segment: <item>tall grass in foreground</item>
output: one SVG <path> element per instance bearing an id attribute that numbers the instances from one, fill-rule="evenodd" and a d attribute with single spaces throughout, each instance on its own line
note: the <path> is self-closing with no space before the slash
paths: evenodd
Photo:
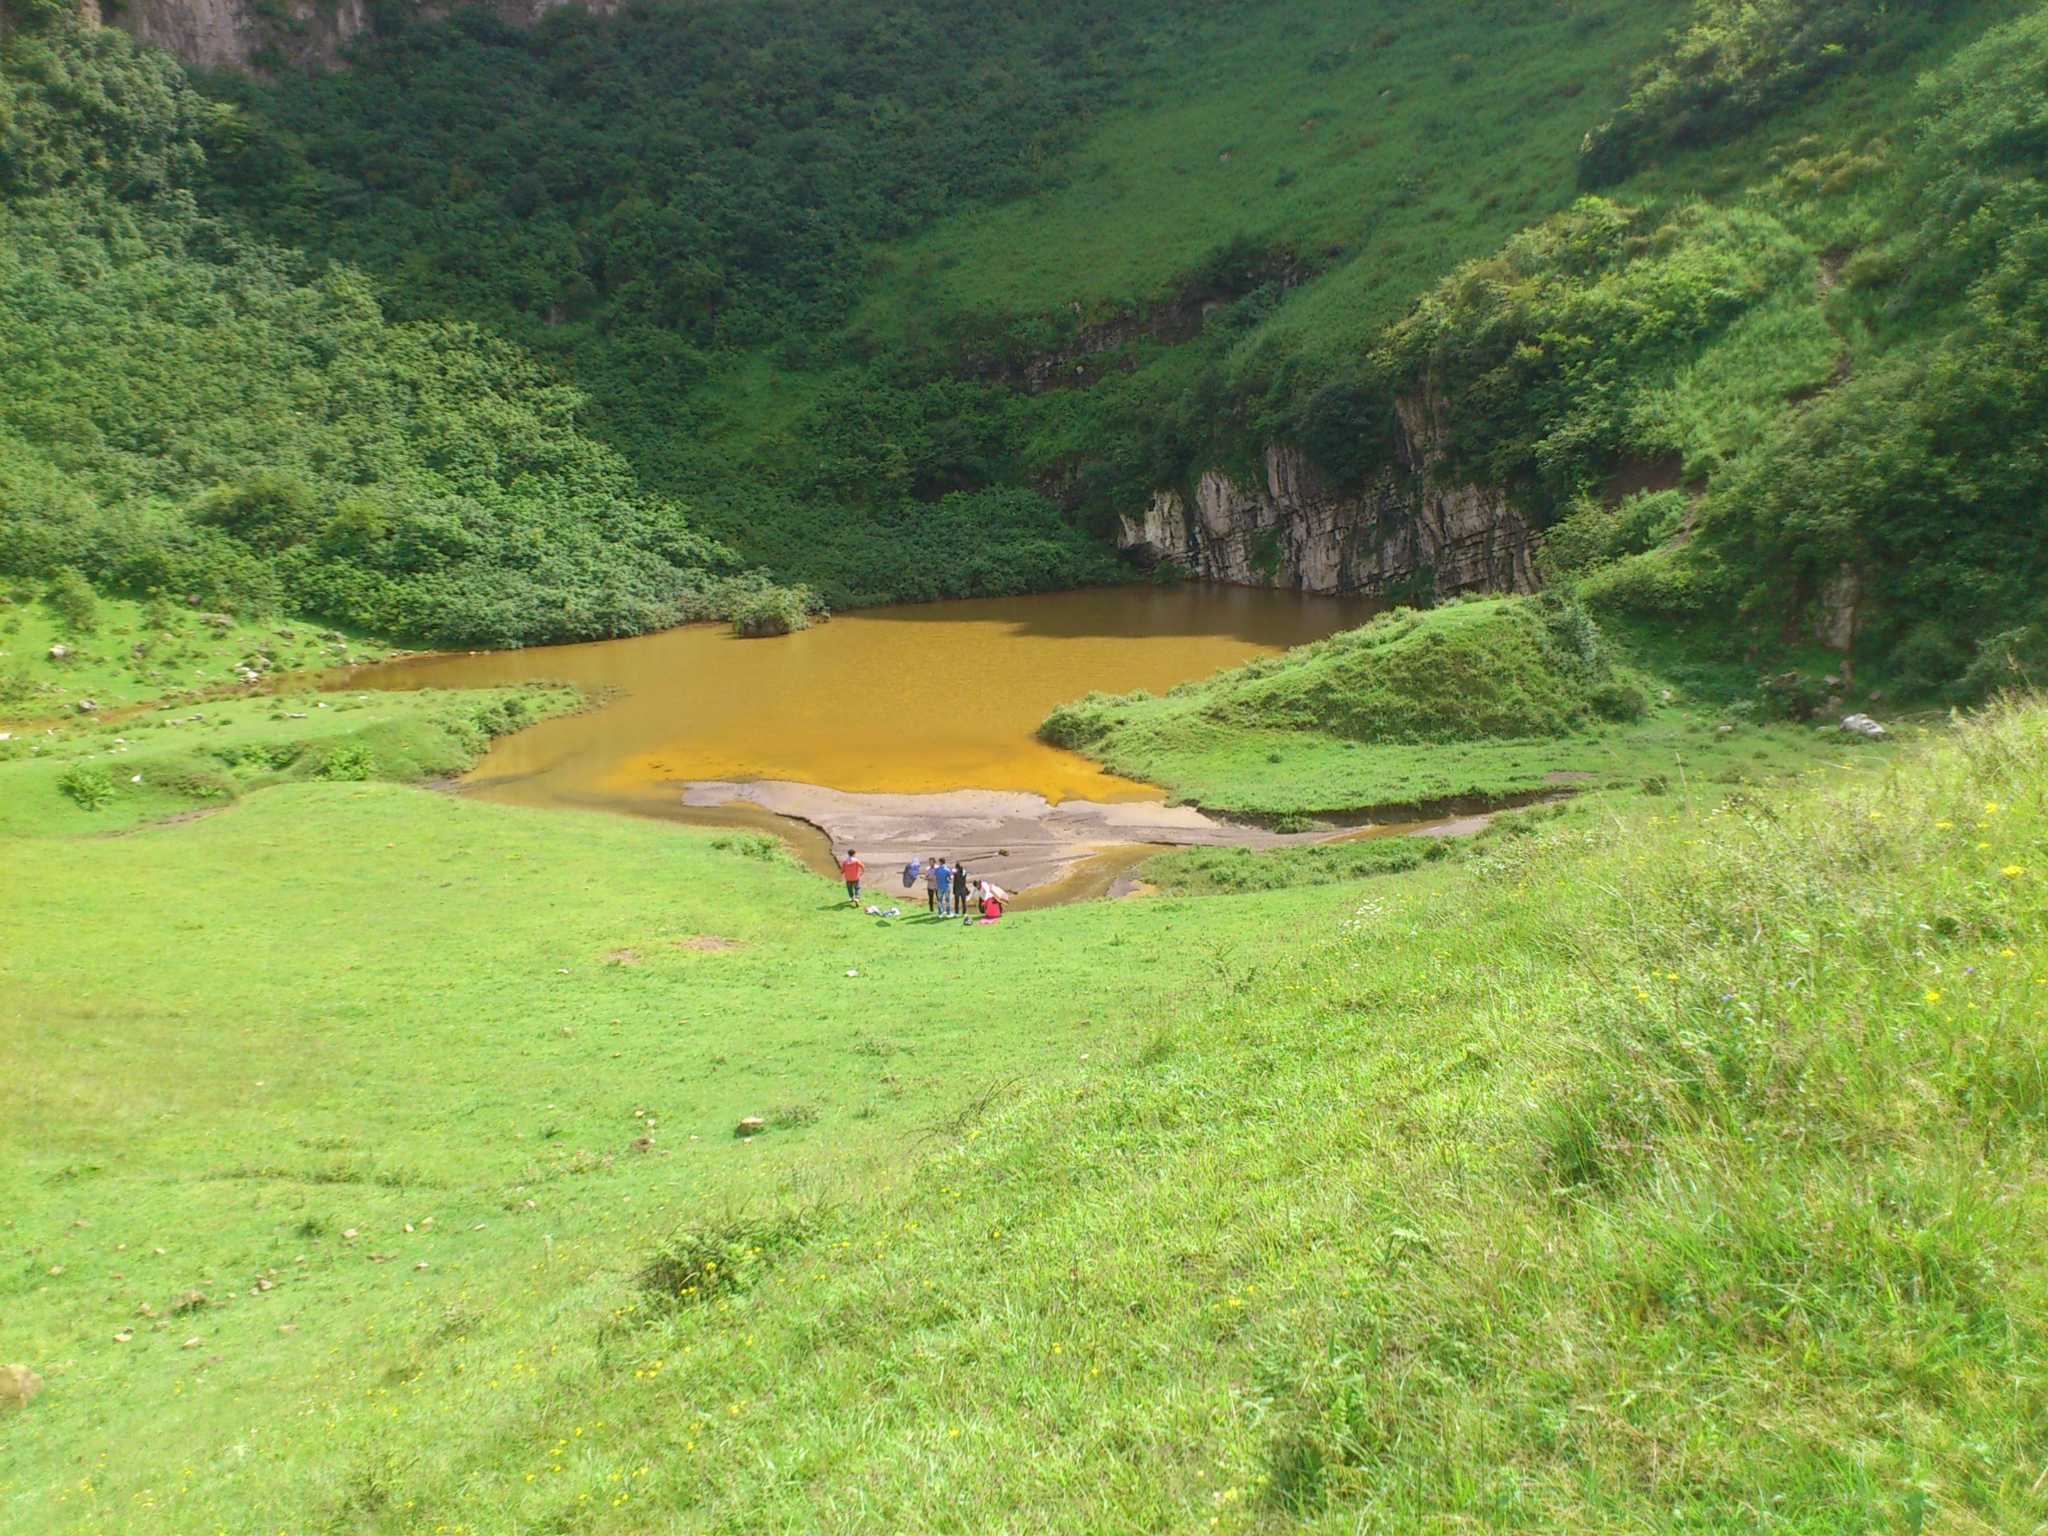
<path id="1" fill-rule="evenodd" d="M 335 1485 L 342 1528 L 789 1530 L 2029 1530 L 2047 1516 L 2042 1067 L 2048 710 L 2007 704 L 1860 785 L 1789 801 L 1744 798 L 1637 818 L 1552 821 L 1455 870 L 1374 884 L 1341 938 L 1261 975 L 1219 950 L 1205 994 L 1162 1009 L 1155 1038 L 1130 1062 L 1038 1086 L 934 1133 L 933 1153 L 899 1197 L 772 1227 L 774 1244 L 718 1229 L 746 1271 L 717 1286 L 658 1286 L 624 1270 L 551 1309 L 535 1397 L 464 1408 L 464 1430 L 428 1413 L 338 1431 L 381 1491 L 366 1505 Z M 423 1360 L 419 1380 L 434 1395 L 513 1361 Z"/>

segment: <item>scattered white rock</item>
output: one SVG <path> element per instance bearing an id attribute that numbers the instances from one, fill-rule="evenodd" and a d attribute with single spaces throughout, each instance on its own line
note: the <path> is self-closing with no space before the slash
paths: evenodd
<path id="1" fill-rule="evenodd" d="M 1868 739 L 1876 740 L 1885 738 L 1888 734 L 1885 727 L 1867 715 L 1858 713 L 1845 716 L 1841 722 L 1841 729 Z"/>
<path id="2" fill-rule="evenodd" d="M 88 698 L 82 698 L 75 703 L 76 710 L 81 713 L 87 713 L 96 712 L 100 707 L 96 700 Z"/>
<path id="3" fill-rule="evenodd" d="M 745 1138 L 750 1137 L 764 1130 L 766 1123 L 764 1118 L 759 1116 L 748 1116 L 739 1120 L 736 1127 L 736 1135 Z"/>
<path id="4" fill-rule="evenodd" d="M 53 644 L 48 651 L 49 660 L 60 661 L 66 659 L 70 654 L 69 648 L 61 644 Z"/>

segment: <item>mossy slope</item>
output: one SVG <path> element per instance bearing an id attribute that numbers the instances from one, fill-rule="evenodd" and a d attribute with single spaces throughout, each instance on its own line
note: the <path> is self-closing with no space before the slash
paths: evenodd
<path id="1" fill-rule="evenodd" d="M 1340 635 L 1175 688 L 1164 697 L 1093 695 L 1055 710 L 1040 727 L 1044 740 L 1092 755 L 1118 773 L 1155 782 L 1219 808 L 1254 810 L 1342 809 L 1500 790 L 1494 784 L 1439 784 L 1442 772 L 1463 754 L 1426 750 L 1453 745 L 1488 753 L 1523 743 L 1557 741 L 1602 718 L 1637 719 L 1648 707 L 1641 688 L 1610 662 L 1597 627 L 1570 603 L 1509 598 L 1468 601 L 1430 611 L 1400 610 Z M 1303 772 L 1302 755 L 1325 756 L 1352 753 L 1350 779 L 1400 761 L 1429 775 L 1413 792 L 1362 799 L 1316 800 L 1326 775 Z M 1284 771 L 1266 774 L 1256 764 L 1260 758 Z M 1556 765 L 1545 761 L 1531 782 Z"/>

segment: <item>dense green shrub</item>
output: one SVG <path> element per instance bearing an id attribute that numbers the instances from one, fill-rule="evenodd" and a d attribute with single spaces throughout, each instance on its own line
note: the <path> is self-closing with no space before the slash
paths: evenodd
<path id="1" fill-rule="evenodd" d="M 1605 187 L 1665 151 L 1728 139 L 1773 115 L 1830 77 L 1868 61 L 1874 50 L 1900 51 L 1924 31 L 1928 20 L 1947 8 L 1944 3 L 1888 3 L 1884 0 L 1700 0 L 1695 21 L 1674 36 L 1669 50 L 1641 71 L 1626 102 L 1614 115 L 1588 132 L 1579 152 L 1580 176 L 1587 187 Z"/>
<path id="2" fill-rule="evenodd" d="M 87 811 L 97 811 L 112 801 L 115 791 L 113 779 L 105 767 L 96 763 L 80 762 L 68 766 L 58 780 L 59 791 Z"/>
<path id="3" fill-rule="evenodd" d="M 1946 682 L 1965 666 L 1970 642 L 2033 618 L 2048 569 L 2048 342 L 2048 56 L 2048 14 L 2038 12 L 1986 36 L 1928 82 L 1923 136 L 1902 169 L 1889 213 L 1893 234 L 1859 259 L 1857 285 L 1844 302 L 1884 347 L 1869 363 L 1805 409 L 1787 413 L 1765 444 L 1737 464 L 1703 506 L 1699 531 L 1760 629 L 1770 632 L 1848 571 L 1863 593 L 1860 645 L 1881 649 L 1912 643 L 1919 672 L 1934 659 L 1926 638 L 1939 631 L 1953 651 Z"/>
<path id="4" fill-rule="evenodd" d="M 690 529 L 679 507 L 644 495 L 618 455 L 578 430 L 580 399 L 520 351 L 467 325 L 388 322 L 361 275 L 339 268 L 313 278 L 291 254 L 249 242 L 198 212 L 182 185 L 203 169 L 204 142 L 223 131 L 225 109 L 195 94 L 171 62 L 114 32 L 59 21 L 0 40 L 0 378 L 0 571 L 49 574 L 72 567 L 103 586 L 168 592 L 236 612 L 291 607 L 358 627 L 439 644 L 500 644 L 625 634 L 719 611 L 735 557 Z"/>
<path id="5" fill-rule="evenodd" d="M 342 742 L 326 748 L 317 754 L 318 765 L 314 776 L 329 781 L 366 781 L 375 774 L 377 766 L 374 755 L 368 748 L 358 743 Z"/>
<path id="6" fill-rule="evenodd" d="M 1624 723 L 1640 720 L 1647 714 L 1649 706 L 1647 695 L 1639 685 L 1620 679 L 1612 679 L 1588 689 L 1588 703 L 1593 712 L 1606 720 Z"/>
<path id="7" fill-rule="evenodd" d="M 72 635 L 89 635 L 97 630 L 99 622 L 98 601 L 93 589 L 80 572 L 72 567 L 67 566 L 56 569 L 43 600 L 59 621 L 65 633 Z"/>
<path id="8" fill-rule="evenodd" d="M 1641 554 L 1665 542 L 1683 527 L 1688 511 L 1686 495 L 1676 490 L 1635 495 L 1613 505 L 1598 497 L 1580 497 L 1570 514 L 1546 531 L 1544 547 L 1553 570 L 1567 574 L 1587 571 L 1626 555 Z"/>
<path id="9" fill-rule="evenodd" d="M 1974 655 L 1955 682 L 1954 691 L 1961 700 L 1978 703 L 2006 690 L 2038 695 L 2048 688 L 2048 624 L 2038 620 L 1983 638 Z M 1937 677 L 1954 675 L 1951 667 L 1940 667 Z"/>
<path id="10" fill-rule="evenodd" d="M 737 600 L 732 607 L 730 616 L 734 635 L 744 638 L 757 638 L 783 635 L 810 627 L 810 604 L 802 591 L 784 588 L 766 590 Z"/>

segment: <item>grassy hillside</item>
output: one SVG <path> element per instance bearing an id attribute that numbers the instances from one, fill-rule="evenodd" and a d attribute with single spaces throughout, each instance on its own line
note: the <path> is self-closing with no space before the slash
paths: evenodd
<path id="1" fill-rule="evenodd" d="M 266 788 L 221 815 L 115 838 L 8 837 L 0 1038 L 18 1108 L 7 1120 L 4 1355 L 40 1363 L 50 1385 L 0 1428 L 8 1530 L 374 1529 L 989 1529 L 1016 1514 L 1051 1529 L 1664 1525 L 1748 1505 L 1828 1513 L 1823 1527 L 2015 1528 L 2042 1516 L 2030 1389 L 2042 1369 L 2039 1032 L 2048 955 L 2038 874 L 2048 714 L 2024 707 L 1948 733 L 1897 768 L 1854 767 L 1784 789 L 1587 800 L 1457 859 L 1355 885 L 1060 908 L 982 928 L 867 920 L 750 839 L 622 820 L 527 813 L 368 782 Z"/>
<path id="2" fill-rule="evenodd" d="M 920 1149 L 955 1136 L 1026 1081 L 1056 1081 L 1138 1047 L 1161 1010 L 1227 953 L 1240 963 L 1292 937 L 1239 913 L 1091 906 L 984 930 L 924 919 L 881 925 L 854 913 L 766 839 L 606 817 L 539 815 L 380 783 L 310 779 L 251 790 L 219 814 L 106 838 L 137 805 L 81 811 L 36 762 L 0 763 L 0 803 L 28 813 L 0 829 L 8 901 L 0 918 L 0 1061 L 16 1105 L 0 1132 L 8 1264 L 0 1279 L 0 1359 L 34 1361 L 50 1384 L 28 1413 L 0 1417 L 0 1529 L 65 1531 L 99 1519 L 137 1530 L 532 1523 L 515 1505 L 542 1492 L 569 1527 L 630 1529 L 648 1506 L 645 1458 L 618 1463 L 587 1350 L 622 1360 L 611 1292 L 682 1225 L 737 1230 L 742 1273 L 769 1234 L 818 1234 L 818 1253 L 842 1252 L 838 1210 L 895 1189 Z M 285 743 L 326 727 L 378 730 L 467 701 L 378 695 L 356 711 L 274 722 L 247 705 L 125 731 L 135 756 Z M 460 1444 L 463 1423 L 521 1428 L 502 1508 L 419 1500 L 420 1436 Z M 626 1344 L 634 1383 L 696 1357 L 681 1344 L 664 1368 Z M 57 750 L 82 761 L 109 740 L 74 729 Z M 771 1122 L 755 1142 L 731 1134 L 747 1113 Z"/>
<path id="3" fill-rule="evenodd" d="M 2021 291 L 2035 169 L 2017 123 L 2031 110 L 2033 6 L 2013 0 L 1888 9 L 1857 0 L 1635 7 L 1249 5 L 1196 20 L 1177 9 L 993 17 L 935 0 L 904 23 L 925 61 L 911 81 L 890 41 L 856 49 L 861 11 L 710 7 L 606 22 L 561 18 L 527 36 L 472 20 L 399 28 L 315 89 L 236 86 L 238 149 L 217 163 L 213 196 L 287 236 L 370 263 L 408 312 L 488 314 L 596 391 L 598 425 L 655 482 L 696 496 L 708 527 L 841 603 L 1109 579 L 1117 568 L 1082 537 L 1212 466 L 1248 474 L 1267 441 L 1298 442 L 1343 486 L 1391 463 L 1396 403 L 1426 387 L 1444 406 L 1452 468 L 1506 488 L 1537 526 L 1597 522 L 1631 472 L 1705 491 L 1706 505 L 1628 542 L 1595 536 L 1590 563 L 1651 554 L 1593 591 L 1611 613 L 1681 614 L 1737 655 L 1809 630 L 1830 592 L 1860 594 L 1860 652 L 1937 691 L 2032 622 L 2031 447 L 2033 402 L 1982 395 L 2004 371 L 2031 378 Z M 2004 412 L 1961 471 L 1934 445 Z M 963 83 L 1001 59 L 1000 86 L 970 129 Z M 1710 552 L 1671 560 L 1655 547 L 1698 522 Z M 806 70 L 844 85 L 830 101 L 795 89 Z"/>
<path id="4" fill-rule="evenodd" d="M 724 610 L 763 581 L 739 575 L 737 557 L 689 528 L 679 506 L 644 495 L 622 458 L 576 427 L 580 397 L 504 342 L 458 321 L 390 322 L 359 273 L 324 271 L 198 212 L 190 191 L 233 119 L 192 90 L 171 61 L 67 15 L 19 10 L 0 31 L 0 377 L 0 573 L 41 582 L 61 577 L 247 616 L 286 612 L 415 641 L 502 644 L 626 633 Z"/>
<path id="5" fill-rule="evenodd" d="M 534 688 L 321 697 L 303 694 L 198 701 L 127 711 L 97 724 L 10 733 L 0 748 L 0 835 L 114 834 L 163 819 L 222 811 L 248 793 L 288 783 L 450 780 L 471 768 L 494 738 L 577 707 L 582 699 L 572 688 Z"/>
<path id="6" fill-rule="evenodd" d="M 1611 644 L 1583 611 L 1562 600 L 1496 599 L 1463 601 L 1428 612 L 1395 611 L 1357 630 L 1174 688 L 1164 696 L 1096 694 L 1054 710 L 1040 728 L 1045 739 L 1095 757 L 1113 773 L 1166 786 L 1176 798 L 1223 812 L 1281 818 L 1292 830 L 1318 815 L 1450 804 L 1475 809 L 1519 796 L 1623 785 L 1659 795 L 1694 780 L 1724 784 L 1777 775 L 1863 746 L 1832 728 L 1840 710 L 1815 726 L 1787 719 L 1808 712 L 1804 693 L 1756 693 L 1742 674 L 1701 669 L 1696 686 L 1644 675 L 1613 660 Z M 1271 861 L 1275 869 L 1341 855 L 1311 851 Z"/>
<path id="7" fill-rule="evenodd" d="M 1614 675 L 1596 627 L 1575 607 L 1516 599 L 1494 599 L 1451 605 L 1432 612 L 1396 611 L 1351 631 L 1182 686 L 1148 709 L 1148 700 L 1096 698 L 1054 711 L 1041 729 L 1045 738 L 1059 745 L 1086 748 L 1116 728 L 1193 714 L 1224 726 L 1316 731 L 1357 741 L 1417 744 L 1560 735 L 1598 713 L 1638 718 L 1648 706 L 1639 689 Z"/>
<path id="8" fill-rule="evenodd" d="M 592 420 L 655 484 L 690 495 L 719 535 L 842 602 L 1019 588 L 1114 574 L 1059 522 L 1017 518 L 1016 496 L 1052 491 L 1072 522 L 1091 530 L 1212 435 L 1198 419 L 1171 438 L 1174 397 L 1218 366 L 1218 345 L 1162 349 L 1148 339 L 1099 361 L 1095 374 L 1139 368 L 1143 387 L 1045 399 L 967 382 L 1071 346 L 1091 327 L 1180 299 L 1251 303 L 1212 343 L 1262 322 L 1284 284 L 1329 267 L 1346 273 L 1345 337 L 1364 338 L 1439 274 L 1571 198 L 1578 139 L 1623 97 L 1630 68 L 1653 52 L 1675 5 L 1573 12 L 1524 5 L 1147 7 L 994 10 L 961 0 L 916 4 L 882 28 L 859 2 L 819 7 L 698 6 L 595 19 L 564 13 L 525 33 L 476 18 L 393 27 L 343 73 L 312 82 L 212 83 L 242 114 L 214 165 L 213 198 L 280 238 L 367 265 L 401 314 L 479 318 L 553 359 L 594 398 Z"/>
<path id="9" fill-rule="evenodd" d="M 1664 28 L 1684 14 L 1678 5 L 1564 9 L 1524 5 L 1343 5 L 1307 3 L 1249 7 L 1230 31 L 1203 48 L 1158 61 L 1082 142 L 1061 182 L 995 207 L 956 214 L 891 249 L 859 322 L 875 333 L 943 336 L 977 319 L 989 329 L 1078 306 L 1083 322 L 1156 303 L 1230 253 L 1286 252 L 1321 277 L 1316 310 L 1347 328 L 1319 342 L 1332 351 L 1359 346 L 1441 273 L 1571 200 L 1576 186 L 1574 150 L 1589 121 L 1620 99 L 1628 70 L 1655 49 Z M 1346 293 L 1341 306 L 1320 298 L 1333 285 Z"/>
<path id="10" fill-rule="evenodd" d="M 215 163 L 213 200 L 287 241 L 376 271 L 391 302 L 406 317 L 478 320 L 554 361 L 590 398 L 589 421 L 662 490 L 696 497 L 715 529 L 776 568 L 820 583 L 831 602 L 1028 590 L 1116 577 L 1120 568 L 1007 476 L 932 469 L 910 423 L 846 422 L 780 465 L 707 446 L 727 412 L 711 379 L 766 346 L 801 360 L 823 345 L 864 291 L 873 248 L 962 206 L 1001 200 L 1053 178 L 1076 134 L 1154 53 L 1196 46 L 1210 21 L 1177 0 L 1114 7 L 1087 0 L 1021 9 L 969 0 L 772 5 L 724 0 L 716 4 L 630 8 L 607 20 L 562 7 L 529 31 L 468 11 L 443 22 L 392 22 L 341 71 L 310 80 L 213 82 L 242 112 Z M 953 452 L 973 453 L 973 432 L 938 426 Z"/>

